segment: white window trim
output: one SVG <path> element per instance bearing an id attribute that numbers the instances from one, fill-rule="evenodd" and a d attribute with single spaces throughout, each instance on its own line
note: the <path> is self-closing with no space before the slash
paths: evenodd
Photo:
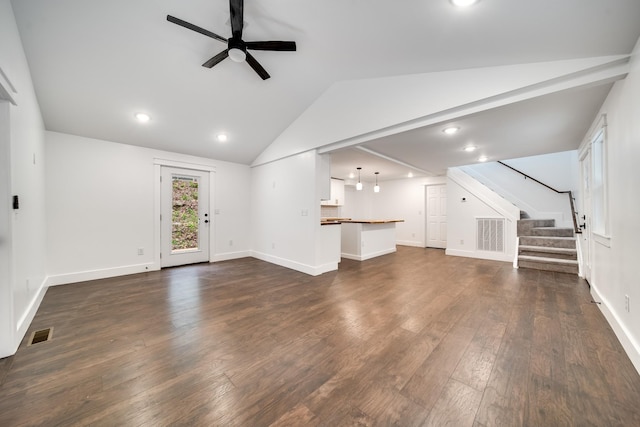
<path id="1" fill-rule="evenodd" d="M 602 180 L 604 227 L 604 233 L 597 231 L 592 231 L 592 236 L 594 237 L 594 241 L 606 247 L 611 247 L 609 204 L 608 177 L 608 148 L 607 125 L 607 119 L 606 114 L 602 114 L 598 121 L 588 145 L 591 145 L 592 162 L 596 161 L 594 154 L 593 144 L 602 137 L 602 173 L 603 175 Z M 593 175 L 595 168 L 595 163 L 591 165 L 591 171 L 592 175 L 591 182 L 594 183 Z"/>

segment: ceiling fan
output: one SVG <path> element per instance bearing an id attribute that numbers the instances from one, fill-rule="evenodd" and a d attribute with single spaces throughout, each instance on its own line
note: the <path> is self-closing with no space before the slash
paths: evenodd
<path id="1" fill-rule="evenodd" d="M 244 0 L 230 0 L 230 18 L 232 33 L 232 37 L 227 39 L 207 30 L 170 15 L 166 15 L 168 21 L 217 40 L 226 43 L 228 48 L 214 56 L 203 64 L 204 67 L 211 68 L 229 56 L 234 62 L 241 62 L 246 61 L 263 80 L 270 78 L 269 74 L 247 50 L 288 51 L 296 51 L 296 43 L 292 41 L 251 41 L 245 42 L 242 38 L 243 27 L 244 23 L 243 18 L 243 4 Z"/>

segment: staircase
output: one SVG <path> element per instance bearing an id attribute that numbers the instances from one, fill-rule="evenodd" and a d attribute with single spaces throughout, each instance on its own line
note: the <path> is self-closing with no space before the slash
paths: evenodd
<path id="1" fill-rule="evenodd" d="M 517 234 L 519 238 L 518 259 L 518 267 L 565 273 L 578 274 L 578 267 L 576 241 L 573 228 L 556 228 L 554 219 L 528 219 L 524 213 L 517 223 Z"/>

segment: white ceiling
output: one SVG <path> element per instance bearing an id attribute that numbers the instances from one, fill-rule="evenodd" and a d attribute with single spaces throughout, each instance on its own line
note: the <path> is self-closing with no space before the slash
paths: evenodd
<path id="1" fill-rule="evenodd" d="M 100 2 L 81 0 L 12 0 L 13 6 L 47 130 L 249 164 L 334 82 L 343 80 L 630 53 L 640 34 L 640 0 L 482 0 L 472 8 L 459 11 L 446 0 L 321 0 L 245 0 L 245 40 L 296 40 L 298 52 L 253 52 L 256 58 L 273 77 L 263 82 L 248 65 L 226 60 L 209 70 L 200 64 L 225 48 L 222 43 L 165 21 L 168 13 L 228 38 L 228 0 L 113 0 Z M 471 163 L 480 153 L 495 159 L 575 149 L 610 87 L 606 85 L 554 94 L 466 117 L 456 122 L 462 132 L 450 138 L 441 133 L 441 125 L 423 128 L 364 143 L 364 147 L 437 175 L 449 166 Z M 334 176 L 342 175 L 360 165 L 371 173 L 377 168 L 385 178 L 406 174 L 408 168 L 381 160 L 355 148 L 333 154 Z M 145 126 L 135 122 L 133 115 L 140 110 L 153 117 Z M 461 146 L 472 141 L 480 149 L 472 154 L 461 151 Z M 221 131 L 229 134 L 229 141 L 221 144 L 212 138 Z"/>

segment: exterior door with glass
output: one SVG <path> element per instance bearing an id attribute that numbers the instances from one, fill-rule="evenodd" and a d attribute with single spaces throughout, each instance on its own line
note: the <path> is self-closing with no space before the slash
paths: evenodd
<path id="1" fill-rule="evenodd" d="M 209 261 L 210 228 L 209 201 L 209 172 L 162 166 L 161 171 L 161 256 L 161 267 L 168 267 Z"/>

